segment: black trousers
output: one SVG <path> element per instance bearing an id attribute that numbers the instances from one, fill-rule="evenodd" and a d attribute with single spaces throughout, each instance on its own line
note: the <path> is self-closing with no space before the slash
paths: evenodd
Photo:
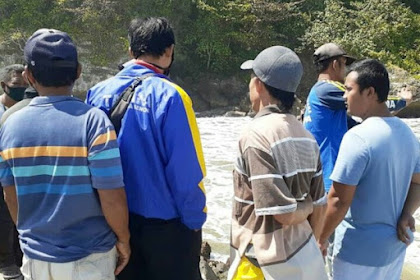
<path id="1" fill-rule="evenodd" d="M 19 267 L 22 265 L 22 253 L 20 249 L 17 231 L 9 212 L 6 204 L 4 200 L 2 187 L 0 185 L 0 269 L 10 266 L 15 265 Z"/>
<path id="2" fill-rule="evenodd" d="M 130 213 L 131 252 L 131 256 L 128 266 L 117 276 L 118 280 L 201 280 L 199 268 L 200 253 L 202 236 L 201 230 L 197 232 L 188 228 L 177 219 L 168 220 L 154 219 L 147 219 L 141 216 Z"/>

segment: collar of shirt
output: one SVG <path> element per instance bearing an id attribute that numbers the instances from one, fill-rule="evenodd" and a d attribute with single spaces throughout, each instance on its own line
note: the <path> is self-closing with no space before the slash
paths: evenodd
<path id="1" fill-rule="evenodd" d="M 29 105 L 31 106 L 36 105 L 41 105 L 55 103 L 65 101 L 78 101 L 83 102 L 83 101 L 79 99 L 72 96 L 38 96 L 34 98 L 33 98 L 30 103 Z"/>
<path id="2" fill-rule="evenodd" d="M 166 79 L 170 81 L 171 81 L 171 79 L 163 74 L 160 73 L 156 67 L 146 62 L 139 60 L 132 60 L 132 61 L 125 63 L 124 67 L 116 76 L 134 77 L 138 77 L 149 73 L 155 73 L 155 75 L 154 76 Z"/>
<path id="3" fill-rule="evenodd" d="M 136 60 L 134 63 L 138 65 L 144 66 L 145 67 L 153 71 L 158 74 L 161 74 L 161 71 L 155 66 L 142 60 Z"/>
<path id="4" fill-rule="evenodd" d="M 263 108 L 256 114 L 254 118 L 257 118 L 274 113 L 283 114 L 290 114 L 290 112 L 288 112 L 279 108 L 278 105 L 274 104 L 266 106 Z"/>

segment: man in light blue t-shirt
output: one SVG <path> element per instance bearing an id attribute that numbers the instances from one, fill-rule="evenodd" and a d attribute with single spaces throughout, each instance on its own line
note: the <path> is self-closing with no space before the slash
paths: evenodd
<path id="1" fill-rule="evenodd" d="M 335 229 L 333 276 L 334 280 L 359 279 L 373 280 L 380 279 L 399 280 L 410 235 L 410 231 L 414 231 L 413 213 L 420 205 L 420 145 L 410 128 L 398 118 L 392 116 L 385 103 L 389 90 L 389 79 L 387 71 L 381 63 L 375 60 L 364 60 L 352 66 L 345 82 L 346 90 L 344 96 L 346 100 L 348 113 L 363 119 L 363 123 L 348 131 L 343 138 L 335 166 L 330 178 L 333 182 L 329 195 L 325 224 L 319 242 L 321 249 L 325 251 L 327 240 Z"/>

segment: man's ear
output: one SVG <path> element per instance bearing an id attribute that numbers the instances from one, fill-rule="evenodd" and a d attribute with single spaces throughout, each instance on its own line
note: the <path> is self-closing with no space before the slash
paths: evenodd
<path id="1" fill-rule="evenodd" d="M 23 70 L 22 75 L 24 79 L 28 84 L 33 85 L 34 83 L 34 79 L 31 72 L 30 71 L 27 66 L 25 66 L 24 71 Z"/>
<path id="2" fill-rule="evenodd" d="M 255 87 L 256 91 L 259 95 L 265 91 L 266 89 L 264 84 L 257 76 L 255 79 Z"/>
<path id="3" fill-rule="evenodd" d="M 374 88 L 372 86 L 366 89 L 367 91 L 367 96 L 370 98 L 377 98 L 377 95 Z"/>
<path id="4" fill-rule="evenodd" d="M 134 58 L 133 59 L 135 58 L 134 55 L 134 54 L 130 46 L 128 49 L 128 51 L 130 58 Z"/>
<path id="5" fill-rule="evenodd" d="M 334 70 L 336 70 L 340 68 L 340 63 L 338 59 L 334 59 L 332 62 L 332 66 Z"/>
<path id="6" fill-rule="evenodd" d="M 1 85 L 2 88 L 4 92 L 5 91 L 6 85 L 2 80 Z"/>
<path id="7" fill-rule="evenodd" d="M 374 88 L 373 87 L 370 87 L 363 89 L 361 92 L 362 95 L 365 95 L 368 100 L 377 101 L 378 99 L 378 97 Z"/>
<path id="8" fill-rule="evenodd" d="M 164 57 L 165 56 L 169 58 L 172 57 L 172 54 L 174 50 L 174 44 L 172 44 L 172 45 L 166 48 L 164 53 Z"/>

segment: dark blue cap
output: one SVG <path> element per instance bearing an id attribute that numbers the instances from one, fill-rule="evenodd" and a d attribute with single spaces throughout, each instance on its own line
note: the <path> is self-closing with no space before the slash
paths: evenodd
<path id="1" fill-rule="evenodd" d="M 77 49 L 69 35 L 67 33 L 53 29 L 47 29 L 40 29 L 33 33 L 26 43 L 24 50 L 25 61 L 33 67 L 41 66 L 54 67 L 77 67 L 78 61 Z"/>

